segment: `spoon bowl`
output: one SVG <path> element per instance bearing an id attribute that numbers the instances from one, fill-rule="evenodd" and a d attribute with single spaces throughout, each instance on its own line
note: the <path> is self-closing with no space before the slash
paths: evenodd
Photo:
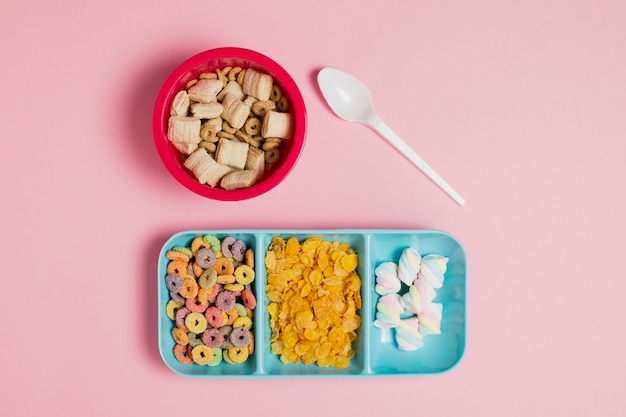
<path id="1" fill-rule="evenodd" d="M 341 118 L 348 121 L 363 123 L 363 121 L 370 119 L 375 112 L 373 106 L 370 93 L 366 86 L 353 76 L 342 71 L 330 68 L 325 68 L 318 73 L 318 82 L 323 95 L 334 113 Z"/>
<path id="2" fill-rule="evenodd" d="M 419 169 L 456 202 L 462 207 L 466 201 L 449 185 L 423 160 L 379 117 L 374 108 L 368 88 L 360 81 L 352 75 L 337 69 L 328 67 L 321 70 L 318 74 L 318 84 L 325 99 L 332 111 L 339 117 L 348 121 L 361 123 L 373 129 L 408 160 Z"/>

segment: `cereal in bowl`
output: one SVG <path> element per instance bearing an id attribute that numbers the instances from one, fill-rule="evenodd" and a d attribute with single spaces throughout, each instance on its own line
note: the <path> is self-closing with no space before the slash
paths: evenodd
<path id="1" fill-rule="evenodd" d="M 184 165 L 200 183 L 228 190 L 250 187 L 259 181 L 266 170 L 279 160 L 283 142 L 290 139 L 293 131 L 289 102 L 271 76 L 251 68 L 227 67 L 204 73 L 187 83 L 186 88 L 176 94 L 170 106 L 170 116 L 168 121 L 167 138 L 184 157 Z"/>

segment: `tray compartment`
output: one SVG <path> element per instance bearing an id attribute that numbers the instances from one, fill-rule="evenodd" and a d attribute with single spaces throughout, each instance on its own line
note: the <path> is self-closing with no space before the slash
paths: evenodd
<path id="1" fill-rule="evenodd" d="M 266 311 L 269 301 L 265 295 L 265 286 L 266 270 L 264 264 L 258 266 L 263 278 L 263 286 L 259 291 L 257 310 L 259 317 L 263 316 L 263 320 L 257 320 L 261 328 L 262 342 L 263 350 L 260 354 L 262 374 L 281 376 L 345 376 L 365 373 L 366 356 L 370 346 L 366 346 L 368 337 L 366 334 L 368 327 L 365 323 L 364 314 L 369 308 L 369 304 L 366 305 L 365 295 L 371 291 L 367 277 L 370 274 L 366 262 L 368 243 L 368 234 L 351 231 L 318 231 L 278 230 L 274 232 L 262 233 L 259 245 L 261 249 L 258 257 L 262 262 L 266 251 L 274 237 L 279 237 L 286 240 L 293 236 L 301 243 L 308 238 L 318 237 L 331 242 L 348 243 L 359 256 L 359 265 L 356 270 L 362 281 L 361 294 L 363 301 L 363 308 L 357 312 L 361 316 L 362 324 L 357 331 L 358 337 L 353 343 L 353 348 L 356 352 L 355 356 L 351 359 L 349 367 L 344 369 L 338 369 L 330 367 L 321 367 L 313 365 L 295 364 L 283 364 L 278 356 L 271 353 L 270 344 L 271 330 L 269 324 L 269 319 Z"/>
<path id="2" fill-rule="evenodd" d="M 465 319 L 466 283 L 465 277 L 466 265 L 465 254 L 459 243 L 451 236 L 445 233 L 436 231 L 388 231 L 372 235 L 370 249 L 370 269 L 372 273 L 371 281 L 375 279 L 374 269 L 380 264 L 386 261 L 398 262 L 402 252 L 407 247 L 412 246 L 422 255 L 435 253 L 447 256 L 449 259 L 443 287 L 437 290 L 435 301 L 443 304 L 443 310 L 440 335 L 424 336 L 424 347 L 416 351 L 400 351 L 396 346 L 392 331 L 384 330 L 371 326 L 370 355 L 372 372 L 377 375 L 417 374 L 438 373 L 451 369 L 461 359 L 465 346 Z M 371 291 L 370 318 L 374 320 L 376 312 L 376 304 L 380 296 L 374 291 Z"/>

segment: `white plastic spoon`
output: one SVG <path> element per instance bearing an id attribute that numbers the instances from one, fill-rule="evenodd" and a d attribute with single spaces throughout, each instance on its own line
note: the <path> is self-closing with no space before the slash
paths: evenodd
<path id="1" fill-rule="evenodd" d="M 365 85 L 348 73 L 328 67 L 321 70 L 318 74 L 318 83 L 322 94 L 330 107 L 336 115 L 345 120 L 364 124 L 375 131 L 419 169 L 461 206 L 465 205 L 465 200 L 453 189 L 392 130 L 379 116 L 373 107 L 369 91 Z"/>

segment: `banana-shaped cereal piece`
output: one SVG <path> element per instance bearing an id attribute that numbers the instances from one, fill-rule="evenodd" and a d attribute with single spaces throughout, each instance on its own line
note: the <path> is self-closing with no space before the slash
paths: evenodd
<path id="1" fill-rule="evenodd" d="M 228 122 L 230 126 L 235 129 L 240 129 L 245 123 L 250 113 L 250 107 L 246 106 L 242 101 L 232 94 L 227 94 L 222 101 L 223 109 L 221 117 Z"/>
<path id="2" fill-rule="evenodd" d="M 243 100 L 245 98 L 245 94 L 244 94 L 241 86 L 235 81 L 229 81 L 225 87 L 217 94 L 217 100 L 222 101 L 227 94 L 231 94 L 238 98 L 239 100 Z"/>
<path id="3" fill-rule="evenodd" d="M 168 121 L 168 129 L 167 136 L 170 141 L 174 143 L 177 142 L 196 144 L 200 142 L 200 134 L 201 120 L 194 117 L 178 116 L 171 116 Z"/>
<path id="4" fill-rule="evenodd" d="M 273 111 L 269 111 L 265 114 L 261 131 L 261 135 L 266 138 L 275 137 L 286 139 L 290 138 L 291 134 L 291 113 L 284 113 Z"/>
<path id="5" fill-rule="evenodd" d="M 192 115 L 199 119 L 212 119 L 220 116 L 223 110 L 223 105 L 217 101 L 213 101 L 208 103 L 194 103 L 190 105 Z"/>
<path id="6" fill-rule="evenodd" d="M 188 94 L 186 90 L 180 90 L 175 96 L 171 104 L 170 109 L 170 116 L 187 116 L 190 106 L 190 102 Z"/>
<path id="7" fill-rule="evenodd" d="M 223 87 L 223 83 L 221 80 L 213 79 L 200 79 L 187 90 L 188 95 L 190 100 L 198 102 L 207 103 L 217 100 L 217 94 L 221 91 Z"/>
<path id="8" fill-rule="evenodd" d="M 243 142 L 239 142 L 225 138 L 221 138 L 218 143 L 215 156 L 216 161 L 220 164 L 226 165 L 238 169 L 244 169 L 246 162 L 248 153 L 249 145 Z"/>
<path id="9" fill-rule="evenodd" d="M 273 79 L 271 75 L 258 72 L 254 69 L 248 68 L 245 73 L 242 86 L 244 94 L 252 96 L 260 100 L 269 100 L 272 92 L 273 84 Z"/>
<path id="10" fill-rule="evenodd" d="M 225 175 L 234 170 L 231 167 L 220 164 L 213 159 L 204 148 L 201 147 L 197 149 L 185 160 L 184 164 L 186 168 L 193 172 L 200 183 L 207 184 L 214 188 Z"/>
<path id="11" fill-rule="evenodd" d="M 230 190 L 249 187 L 255 183 L 257 179 L 257 173 L 252 170 L 241 170 L 239 171 L 234 171 L 227 174 L 222 178 L 221 183 L 222 188 L 226 190 Z"/>
<path id="12" fill-rule="evenodd" d="M 265 158 L 264 151 L 255 147 L 250 147 L 247 156 L 245 165 L 245 169 L 254 171 L 256 173 L 255 182 L 259 180 L 262 176 L 264 172 L 265 164 Z"/>

